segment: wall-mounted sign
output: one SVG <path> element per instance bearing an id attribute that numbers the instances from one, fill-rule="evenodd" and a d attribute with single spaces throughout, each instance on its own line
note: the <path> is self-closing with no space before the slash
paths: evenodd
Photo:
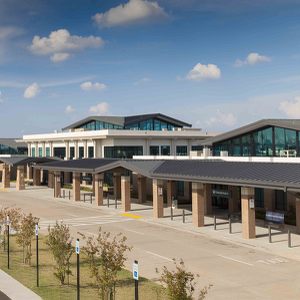
<path id="1" fill-rule="evenodd" d="M 212 189 L 212 196 L 220 197 L 224 197 L 229 198 L 230 194 L 228 190 L 222 190 L 216 189 Z"/>
<path id="2" fill-rule="evenodd" d="M 250 209 L 254 209 L 255 207 L 255 201 L 252 197 L 250 200 L 249 198 L 249 205 Z"/>
<path id="3" fill-rule="evenodd" d="M 92 175 L 82 175 L 81 178 L 82 181 L 92 181 L 93 179 Z"/>

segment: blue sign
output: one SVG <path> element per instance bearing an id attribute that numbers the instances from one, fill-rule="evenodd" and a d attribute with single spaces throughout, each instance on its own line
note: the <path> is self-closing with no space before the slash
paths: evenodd
<path id="1" fill-rule="evenodd" d="M 134 280 L 138 280 L 139 279 L 138 264 L 139 263 L 135 262 L 133 264 L 133 278 Z"/>
<path id="2" fill-rule="evenodd" d="M 76 248 L 75 246 L 76 254 L 78 254 L 80 253 L 80 249 L 79 242 L 77 239 L 76 244 Z"/>

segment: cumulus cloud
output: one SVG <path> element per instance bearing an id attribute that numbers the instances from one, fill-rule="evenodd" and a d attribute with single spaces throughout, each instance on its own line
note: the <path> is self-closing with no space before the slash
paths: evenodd
<path id="1" fill-rule="evenodd" d="M 232 113 L 224 113 L 218 110 L 216 116 L 210 118 L 207 122 L 208 126 L 222 125 L 223 126 L 230 127 L 235 125 L 237 121 L 237 120 L 236 116 Z"/>
<path id="2" fill-rule="evenodd" d="M 187 74 L 186 78 L 189 80 L 199 81 L 207 79 L 219 79 L 221 76 L 221 71 L 217 65 L 213 64 L 204 65 L 204 64 L 199 63 L 194 66 L 194 68 Z"/>
<path id="3" fill-rule="evenodd" d="M 83 83 L 80 86 L 81 89 L 85 91 L 86 91 L 99 90 L 97 91 L 103 90 L 107 87 L 104 83 L 96 82 L 87 81 Z"/>
<path id="4" fill-rule="evenodd" d="M 108 103 L 106 102 L 102 102 L 94 106 L 92 106 L 90 107 L 89 112 L 97 115 L 102 115 L 107 114 L 109 107 Z"/>
<path id="5" fill-rule="evenodd" d="M 253 53 L 249 53 L 245 60 L 238 59 L 236 60 L 234 65 L 237 67 L 240 67 L 246 65 L 253 65 L 266 62 L 270 62 L 271 60 L 271 58 L 267 56 L 261 55 L 259 53 L 251 52 Z"/>
<path id="6" fill-rule="evenodd" d="M 74 112 L 75 112 L 75 108 L 70 105 L 69 105 L 65 108 L 65 112 L 66 114 L 70 114 Z"/>
<path id="7" fill-rule="evenodd" d="M 102 46 L 104 42 L 102 38 L 93 36 L 84 37 L 75 35 L 71 35 L 69 31 L 65 29 L 60 29 L 50 33 L 49 37 L 34 36 L 32 43 L 29 48 L 33 54 L 49 56 L 53 62 L 60 62 L 65 60 L 69 58 L 71 53 L 76 51 L 80 51 L 87 48 L 94 48 Z"/>
<path id="8" fill-rule="evenodd" d="M 24 92 L 24 98 L 30 99 L 36 97 L 39 92 L 40 92 L 40 88 L 38 84 L 37 83 L 33 83 L 27 87 Z"/>
<path id="9" fill-rule="evenodd" d="M 129 0 L 129 2 L 117 6 L 112 8 L 104 13 L 98 13 L 92 17 L 96 24 L 102 27 L 109 27 L 125 25 L 134 23 L 139 22 L 152 21 L 155 19 L 163 19 L 167 17 L 167 14 L 162 7 L 160 7 L 158 3 L 154 1 L 140 0 Z"/>
<path id="10" fill-rule="evenodd" d="M 300 97 L 296 97 L 292 100 L 288 101 L 288 100 L 280 102 L 279 107 L 279 111 L 283 112 L 285 115 L 291 118 L 300 118 Z"/>

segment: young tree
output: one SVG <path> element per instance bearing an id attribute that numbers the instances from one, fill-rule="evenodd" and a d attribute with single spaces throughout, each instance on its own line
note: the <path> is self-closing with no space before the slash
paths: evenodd
<path id="1" fill-rule="evenodd" d="M 166 294 L 169 300 L 189 300 L 193 299 L 193 292 L 194 294 L 196 284 L 195 279 L 200 276 L 197 274 L 193 274 L 192 272 L 188 272 L 185 267 L 183 260 L 180 260 L 178 264 L 174 258 L 175 270 L 172 271 L 168 270 L 166 266 L 163 267 L 161 274 L 160 281 L 164 285 Z M 207 286 L 209 287 L 204 287 L 200 292 L 198 299 L 201 300 L 205 299 L 206 296 L 211 285 Z M 156 268 L 156 272 L 159 273 L 157 269 Z"/>
<path id="2" fill-rule="evenodd" d="M 109 300 L 116 293 L 115 288 L 118 273 L 124 265 L 126 259 L 125 255 L 126 251 L 133 249 L 126 244 L 127 239 L 124 235 L 120 234 L 113 236 L 108 232 L 103 232 L 100 226 L 97 238 L 87 237 L 86 246 L 83 249 L 87 255 L 89 260 L 91 275 L 94 279 L 99 291 L 99 295 L 102 300 Z M 86 237 L 82 234 L 83 238 L 86 239 Z"/>
<path id="3" fill-rule="evenodd" d="M 65 224 L 56 222 L 55 226 L 52 228 L 48 227 L 48 235 L 46 243 L 49 247 L 54 259 L 56 264 L 55 268 L 56 272 L 54 274 L 60 281 L 61 285 L 65 284 L 66 275 L 68 276 L 73 274 L 70 270 L 70 260 L 72 255 L 75 251 L 71 244 L 70 233 L 69 227 Z"/>
<path id="4" fill-rule="evenodd" d="M 37 222 L 38 224 L 39 218 L 33 217 L 31 213 L 30 214 L 22 216 L 19 227 L 17 238 L 16 240 L 17 244 L 23 247 L 23 263 L 31 265 L 31 259 L 32 253 L 31 249 L 32 241 L 35 235 L 35 226 Z"/>

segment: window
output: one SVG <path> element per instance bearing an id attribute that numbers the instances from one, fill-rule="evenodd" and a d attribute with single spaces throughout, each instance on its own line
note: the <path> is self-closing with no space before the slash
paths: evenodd
<path id="1" fill-rule="evenodd" d="M 58 157 L 62 159 L 64 159 L 66 155 L 66 148 L 64 147 L 57 147 L 53 148 L 54 153 L 54 157 Z"/>
<path id="2" fill-rule="evenodd" d="M 184 183 L 183 181 L 180 181 L 176 182 L 177 197 L 178 196 L 182 196 L 183 198 L 184 194 Z"/>
<path id="3" fill-rule="evenodd" d="M 43 155 L 43 151 L 42 147 L 39 147 L 38 149 L 39 155 L 37 156 L 42 157 Z"/>
<path id="4" fill-rule="evenodd" d="M 192 145 L 191 147 L 191 151 L 202 151 L 203 150 L 203 146 L 199 145 Z"/>
<path id="5" fill-rule="evenodd" d="M 264 189 L 260 188 L 255 188 L 255 207 L 262 208 L 264 208 Z"/>
<path id="6" fill-rule="evenodd" d="M 292 150 L 296 151 L 297 147 L 296 136 L 296 131 L 277 127 L 274 128 L 275 142 L 275 150 L 276 156 L 280 156 L 282 154 L 282 150 Z"/>
<path id="7" fill-rule="evenodd" d="M 164 145 L 162 146 L 161 147 L 161 155 L 166 156 L 170 156 L 170 146 Z"/>
<path id="8" fill-rule="evenodd" d="M 46 157 L 50 157 L 50 147 L 46 147 Z"/>
<path id="9" fill-rule="evenodd" d="M 275 208 L 276 210 L 285 211 L 286 209 L 286 199 L 284 191 L 278 190 L 276 190 L 275 193 Z"/>
<path id="10" fill-rule="evenodd" d="M 70 148 L 70 159 L 73 159 L 75 156 L 75 147 L 73 146 L 71 147 Z"/>
<path id="11" fill-rule="evenodd" d="M 89 146 L 88 149 L 88 158 L 93 158 L 94 156 L 94 147 L 93 146 Z"/>
<path id="12" fill-rule="evenodd" d="M 131 158 L 135 155 L 143 155 L 143 146 L 108 146 L 104 147 L 104 157 L 107 158 Z"/>
<path id="13" fill-rule="evenodd" d="M 82 159 L 84 156 L 84 148 L 85 147 L 81 146 L 79 148 L 79 159 Z"/>
<path id="14" fill-rule="evenodd" d="M 179 156 L 187 156 L 187 146 L 176 146 L 176 155 Z"/>
<path id="15" fill-rule="evenodd" d="M 158 156 L 159 154 L 159 146 L 150 146 L 150 155 Z"/>
<path id="16" fill-rule="evenodd" d="M 32 151 L 31 150 L 32 156 L 33 157 L 37 156 L 36 155 L 35 151 L 35 147 L 31 149 Z"/>

